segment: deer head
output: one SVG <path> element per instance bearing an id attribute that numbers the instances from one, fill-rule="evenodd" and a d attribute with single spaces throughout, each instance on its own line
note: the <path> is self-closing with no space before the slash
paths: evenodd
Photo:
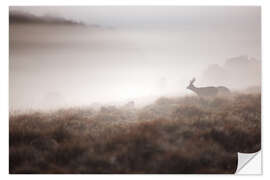
<path id="1" fill-rule="evenodd" d="M 190 82 L 189 86 L 187 86 L 187 89 L 194 89 L 196 87 L 192 84 L 194 83 L 196 79 L 194 77 Z"/>

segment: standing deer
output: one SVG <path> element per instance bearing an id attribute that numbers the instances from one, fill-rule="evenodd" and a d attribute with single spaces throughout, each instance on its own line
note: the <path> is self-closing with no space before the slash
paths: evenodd
<path id="1" fill-rule="evenodd" d="M 193 83 L 194 83 L 196 79 L 194 77 L 190 82 L 189 86 L 187 86 L 187 90 L 188 89 L 194 92 L 200 97 L 214 97 L 218 95 L 228 95 L 230 94 L 230 90 L 227 88 L 223 86 L 215 87 L 211 86 L 207 87 L 199 87 L 199 88 L 194 86 Z"/>

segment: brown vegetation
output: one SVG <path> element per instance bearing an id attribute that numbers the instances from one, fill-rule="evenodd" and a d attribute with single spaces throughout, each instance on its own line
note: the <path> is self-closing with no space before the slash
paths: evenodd
<path id="1" fill-rule="evenodd" d="M 163 98 L 158 99 L 155 103 L 140 109 L 129 109 L 122 107 L 110 107 L 102 108 L 98 111 L 90 109 L 65 109 L 50 113 L 34 113 L 10 116 L 9 143 L 9 167 L 10 173 L 136 173 L 234 173 L 237 166 L 237 152 L 249 153 L 259 151 L 261 144 L 261 94 L 238 94 L 231 98 L 201 99 L 197 97 Z"/>

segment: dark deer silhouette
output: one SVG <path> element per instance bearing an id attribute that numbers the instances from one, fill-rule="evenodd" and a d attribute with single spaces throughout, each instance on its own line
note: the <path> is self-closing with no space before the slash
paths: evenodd
<path id="1" fill-rule="evenodd" d="M 230 94 L 230 90 L 227 88 L 223 86 L 215 87 L 211 86 L 207 87 L 196 87 L 192 84 L 194 83 L 196 79 L 194 77 L 190 82 L 189 86 L 187 86 L 187 90 L 188 89 L 194 92 L 200 97 L 214 97 L 218 95 L 228 95 Z"/>

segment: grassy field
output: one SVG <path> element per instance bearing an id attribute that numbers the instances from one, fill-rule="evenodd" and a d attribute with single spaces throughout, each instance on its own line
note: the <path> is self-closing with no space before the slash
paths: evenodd
<path id="1" fill-rule="evenodd" d="M 154 103 L 142 108 L 114 107 L 115 106 L 104 107 L 99 110 L 84 108 L 61 109 L 54 112 L 46 113 L 39 112 L 16 115 L 10 115 L 9 130 L 9 172 L 14 173 L 234 173 L 237 166 L 237 152 L 249 153 L 258 151 L 261 147 L 261 94 L 234 94 L 232 98 L 201 99 L 193 96 L 169 98 L 160 98 Z"/>

